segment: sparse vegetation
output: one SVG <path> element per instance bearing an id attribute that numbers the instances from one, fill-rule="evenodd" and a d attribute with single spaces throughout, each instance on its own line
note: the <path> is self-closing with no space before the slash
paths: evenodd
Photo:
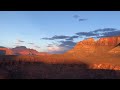
<path id="1" fill-rule="evenodd" d="M 65 55 L 66 54 L 62 55 L 58 55 L 42 56 L 14 56 L 16 55 L 9 56 L 11 55 L 7 56 L 3 55 L 4 56 L 0 56 L 0 78 L 3 79 L 110 79 L 120 79 L 120 67 L 119 65 L 111 64 L 100 64 L 100 63 L 95 64 L 91 64 L 83 62 L 83 60 L 78 59 L 72 56 L 71 57 L 67 57 L 70 55 Z"/>

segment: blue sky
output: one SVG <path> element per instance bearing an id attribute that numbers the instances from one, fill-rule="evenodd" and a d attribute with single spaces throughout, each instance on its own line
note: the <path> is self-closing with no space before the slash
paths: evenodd
<path id="1" fill-rule="evenodd" d="M 56 35 L 58 36 L 62 35 L 67 36 L 73 36 L 76 34 L 74 33 L 83 32 L 88 32 L 93 31 L 98 29 L 111 28 L 120 29 L 120 11 L 0 11 L 0 33 L 1 33 L 0 37 L 0 42 L 1 42 L 0 46 L 11 47 L 9 48 L 14 47 L 17 45 L 22 46 L 26 46 L 26 47 L 35 49 L 42 52 L 50 51 L 54 52 L 54 50 L 60 50 L 62 49 L 55 45 L 56 42 L 58 45 L 60 40 L 57 39 L 51 40 L 40 39 L 43 38 L 50 38 Z M 73 40 L 73 42 L 77 42 L 84 39 L 79 37 Z M 47 48 L 48 44 L 52 44 L 51 47 Z M 79 16 L 78 18 L 74 18 L 73 16 L 75 15 Z M 77 19 L 85 19 L 87 20 L 80 21 Z M 30 43 L 34 43 L 34 45 L 32 44 L 27 44 Z M 62 48 L 63 51 L 66 48 Z M 20 42 L 20 40 L 23 41 L 25 42 Z M 64 41 L 66 40 L 61 39 Z M 53 44 L 54 42 L 54 46 Z"/>

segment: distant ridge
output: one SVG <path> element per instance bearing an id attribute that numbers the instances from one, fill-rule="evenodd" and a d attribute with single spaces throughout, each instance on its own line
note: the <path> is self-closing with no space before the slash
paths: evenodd
<path id="1" fill-rule="evenodd" d="M 12 50 L 8 48 L 2 47 L 0 49 L 0 55 L 13 55 L 14 54 Z"/>
<path id="2" fill-rule="evenodd" d="M 33 49 L 30 49 L 24 46 L 18 46 L 14 48 L 8 48 L 1 46 L 0 47 L 0 55 L 50 55 L 48 53 L 44 52 L 39 52 Z"/>
<path id="3" fill-rule="evenodd" d="M 33 49 L 30 49 L 24 46 L 18 46 L 14 48 L 12 48 L 12 52 L 13 51 L 15 55 L 47 55 L 47 53 L 43 52 L 39 52 Z"/>
<path id="4" fill-rule="evenodd" d="M 1 46 L 0 47 L 1 48 L 5 48 L 7 47 Z"/>

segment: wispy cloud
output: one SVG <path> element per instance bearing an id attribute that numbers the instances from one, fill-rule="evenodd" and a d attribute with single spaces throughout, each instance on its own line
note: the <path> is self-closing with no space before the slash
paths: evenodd
<path id="1" fill-rule="evenodd" d="M 91 38 L 89 37 L 98 38 L 104 37 L 115 36 L 120 35 L 120 30 L 118 30 L 114 28 L 105 28 L 101 29 L 98 29 L 93 31 L 87 32 L 80 32 L 76 33 L 76 35 L 83 36 L 86 38 Z"/>
<path id="2" fill-rule="evenodd" d="M 72 40 L 73 42 L 73 39 L 80 37 L 78 36 L 74 35 L 76 36 L 71 36 L 65 40 Z"/>
<path id="3" fill-rule="evenodd" d="M 17 40 L 17 42 L 18 42 L 22 43 L 26 41 L 21 40 Z"/>
<path id="4" fill-rule="evenodd" d="M 50 38 L 48 38 L 46 37 L 41 39 L 50 40 L 60 39 L 64 39 L 69 38 L 69 36 L 59 35 L 60 36 L 56 35 Z"/>
<path id="5" fill-rule="evenodd" d="M 77 43 L 73 41 L 69 41 L 65 40 L 67 41 L 59 41 L 59 44 L 57 45 L 53 44 L 49 44 L 47 47 L 50 53 L 63 53 L 74 47 L 76 44 Z"/>
<path id="6" fill-rule="evenodd" d="M 120 35 L 120 30 L 118 31 L 107 32 L 103 33 L 103 36 L 101 37 L 107 37 L 112 36 L 116 36 Z"/>
<path id="7" fill-rule="evenodd" d="M 48 48 L 48 53 L 57 54 L 63 53 L 68 50 L 67 48 L 58 46 L 53 45 L 49 47 Z"/>
<path id="8" fill-rule="evenodd" d="M 53 44 L 48 44 L 47 47 L 53 47 Z"/>
<path id="9" fill-rule="evenodd" d="M 88 19 L 78 19 L 78 21 L 86 21 Z"/>
<path id="10" fill-rule="evenodd" d="M 34 43 L 33 43 L 29 43 L 27 44 L 34 45 Z"/>
<path id="11" fill-rule="evenodd" d="M 36 48 L 41 48 L 38 46 L 33 46 Z"/>
<path id="12" fill-rule="evenodd" d="M 74 15 L 73 17 L 76 19 L 80 17 L 79 15 Z"/>
<path id="13" fill-rule="evenodd" d="M 79 32 L 75 34 L 81 36 L 87 36 L 85 37 L 92 36 L 98 35 L 96 33 L 92 32 Z"/>
<path id="14" fill-rule="evenodd" d="M 60 41 L 59 47 L 60 46 L 61 47 L 65 47 L 70 48 L 74 47 L 76 43 L 73 41 Z"/>
<path id="15" fill-rule="evenodd" d="M 74 35 L 75 36 L 70 36 L 58 35 L 60 36 L 56 35 L 50 38 L 46 37 L 41 39 L 48 40 L 56 40 L 63 39 L 68 40 L 72 40 L 79 37 L 80 36 Z"/>
<path id="16" fill-rule="evenodd" d="M 18 38 L 14 44 L 16 44 L 13 46 L 19 46 L 25 42 L 25 41 L 19 39 Z"/>
<path id="17" fill-rule="evenodd" d="M 19 43 L 14 43 L 17 44 L 21 44 Z"/>
<path id="18" fill-rule="evenodd" d="M 85 21 L 89 19 L 82 18 L 81 19 L 79 15 L 74 15 L 73 18 L 77 19 L 79 21 Z"/>
<path id="19" fill-rule="evenodd" d="M 114 28 L 106 28 L 102 29 L 99 29 L 92 31 L 96 33 L 99 32 L 107 32 L 116 31 L 116 29 Z"/>

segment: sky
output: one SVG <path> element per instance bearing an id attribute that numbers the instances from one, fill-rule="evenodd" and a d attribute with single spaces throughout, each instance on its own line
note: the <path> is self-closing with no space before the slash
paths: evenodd
<path id="1" fill-rule="evenodd" d="M 6 47 L 13 48 L 17 46 L 26 46 L 27 48 L 31 48 L 36 50 L 40 52 L 59 53 L 65 52 L 66 51 L 72 48 L 76 45 L 76 43 L 82 40 L 92 37 L 97 39 L 97 38 L 109 36 L 120 35 L 120 11 L 0 11 L 0 34 L 1 32 L 0 39 L 0 46 L 4 46 Z"/>

